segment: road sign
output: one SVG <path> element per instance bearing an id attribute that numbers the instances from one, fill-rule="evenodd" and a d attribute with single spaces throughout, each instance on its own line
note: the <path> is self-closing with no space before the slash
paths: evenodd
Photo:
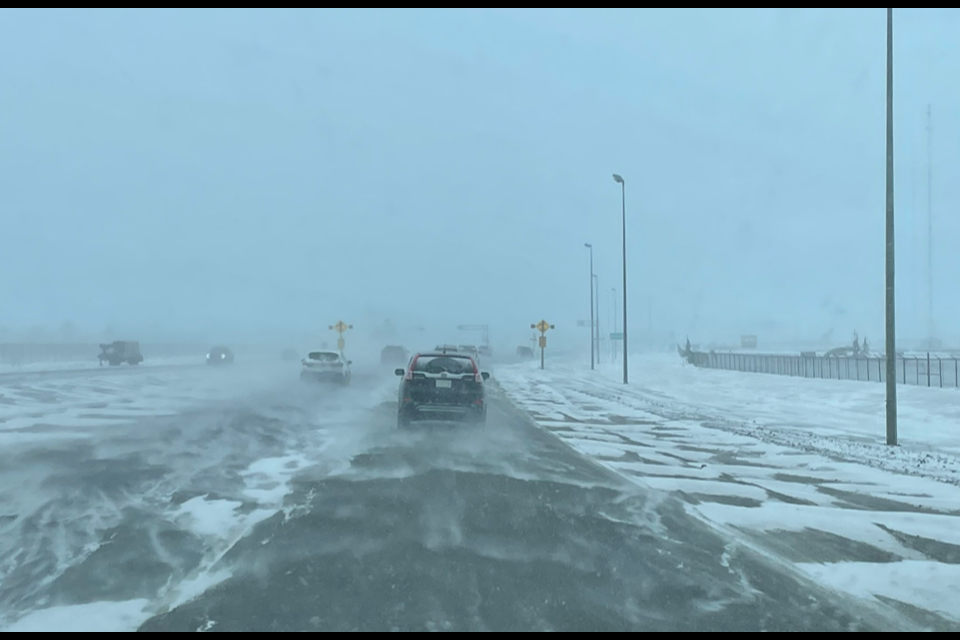
<path id="1" fill-rule="evenodd" d="M 330 329 L 338 332 L 339 336 L 337 343 L 337 348 L 342 352 L 344 349 L 345 342 L 343 338 L 343 334 L 349 329 L 353 329 L 353 325 L 349 325 L 345 323 L 341 320 L 335 324 L 329 326 Z"/>
<path id="2" fill-rule="evenodd" d="M 536 329 L 543 333 L 550 329 L 554 329 L 556 325 L 552 325 L 543 320 L 542 319 L 539 323 L 533 324 L 532 323 L 531 327 Z"/>
<path id="3" fill-rule="evenodd" d="M 531 328 L 539 330 L 542 334 L 539 338 L 539 346 L 541 350 L 541 369 L 544 369 L 544 353 L 546 345 L 546 332 L 550 329 L 554 329 L 555 325 L 550 324 L 545 320 L 541 320 L 539 323 L 531 324 Z"/>
<path id="4" fill-rule="evenodd" d="M 610 333 L 610 339 L 613 340 L 623 340 L 623 333 L 621 332 L 613 332 L 615 333 Z"/>
<path id="5" fill-rule="evenodd" d="M 338 321 L 335 325 L 331 325 L 329 328 L 332 330 L 336 331 L 342 335 L 346 330 L 354 328 L 353 326 L 347 324 L 342 321 Z"/>

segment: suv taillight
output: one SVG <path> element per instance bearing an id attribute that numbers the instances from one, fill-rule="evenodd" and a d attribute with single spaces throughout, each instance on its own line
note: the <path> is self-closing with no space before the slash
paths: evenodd
<path id="1" fill-rule="evenodd" d="M 419 359 L 419 355 L 414 357 L 409 366 L 404 377 L 404 380 L 407 381 L 413 380 L 413 372 Z"/>

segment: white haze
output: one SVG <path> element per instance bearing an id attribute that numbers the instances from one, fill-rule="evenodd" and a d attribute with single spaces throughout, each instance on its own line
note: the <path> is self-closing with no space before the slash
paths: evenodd
<path id="1" fill-rule="evenodd" d="M 587 241 L 594 244 L 603 330 L 612 329 L 613 286 L 620 292 L 620 190 L 611 173 L 626 177 L 630 331 L 639 346 L 651 335 L 729 341 L 750 332 L 767 341 L 817 338 L 830 329 L 844 343 L 855 329 L 879 347 L 883 332 L 885 15 L 881 9 L 380 10 L 0 9 L 0 342 L 47 337 L 221 341 L 335 339 L 326 326 L 342 318 L 370 337 L 387 318 L 409 335 L 456 338 L 459 323 L 489 323 L 492 334 L 512 346 L 529 338 L 529 324 L 544 318 L 558 326 L 551 344 L 581 344 L 586 334 L 574 324 L 589 317 Z M 933 105 L 934 319 L 945 339 L 960 308 L 948 285 L 960 276 L 953 246 L 960 232 L 956 216 L 960 94 L 953 79 L 960 60 L 960 13 L 952 9 L 897 9 L 895 101 L 899 336 L 919 339 L 927 334 L 925 107 Z"/>

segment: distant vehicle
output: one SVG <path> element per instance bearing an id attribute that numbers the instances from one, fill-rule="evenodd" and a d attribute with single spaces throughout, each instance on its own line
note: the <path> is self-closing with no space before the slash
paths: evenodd
<path id="1" fill-rule="evenodd" d="M 383 348 L 381 352 L 381 364 L 406 364 L 409 357 L 409 352 L 403 346 L 395 345 L 390 345 Z"/>
<path id="2" fill-rule="evenodd" d="M 481 356 L 492 357 L 492 347 L 485 345 L 481 345 L 478 350 Z"/>
<path id="3" fill-rule="evenodd" d="M 434 351 L 442 353 L 456 353 L 459 351 L 459 347 L 456 345 L 452 345 L 449 344 L 445 345 L 437 345 L 434 350 Z"/>
<path id="4" fill-rule="evenodd" d="M 135 366 L 144 360 L 139 348 L 139 343 L 135 341 L 116 341 L 108 344 L 100 343 L 101 353 L 98 357 L 100 366 L 106 361 L 111 366 L 118 366 L 124 362 Z"/>
<path id="5" fill-rule="evenodd" d="M 281 355 L 281 359 L 285 361 L 295 361 L 300 359 L 299 355 L 297 351 L 293 349 L 285 349 Z"/>
<path id="6" fill-rule="evenodd" d="M 525 346 L 518 346 L 516 350 L 517 356 L 524 358 L 533 358 L 535 355 L 533 349 L 529 347 Z"/>
<path id="7" fill-rule="evenodd" d="M 314 351 L 307 354 L 306 358 L 302 359 L 302 370 L 300 376 L 301 380 L 323 382 L 338 383 L 344 385 L 349 385 L 352 375 L 350 367 L 352 361 L 345 359 L 341 353 L 334 351 Z"/>
<path id="8" fill-rule="evenodd" d="M 477 347 L 473 345 L 458 345 L 458 353 L 464 353 L 471 356 L 479 366 L 481 364 L 481 360 L 480 353 Z"/>
<path id="9" fill-rule="evenodd" d="M 476 346 L 470 345 L 458 345 L 458 351 L 462 353 L 466 353 L 474 357 L 475 359 L 479 357 L 479 352 Z"/>
<path id="10" fill-rule="evenodd" d="M 232 364 L 234 360 L 234 355 L 231 349 L 227 347 L 220 346 L 212 348 L 206 356 L 206 361 L 208 365 L 228 364 Z"/>
<path id="11" fill-rule="evenodd" d="M 426 420 L 448 420 L 476 425 L 485 425 L 487 408 L 484 382 L 489 379 L 489 373 L 480 371 L 475 360 L 468 354 L 438 351 L 415 354 L 406 368 L 397 368 L 394 373 L 402 378 L 398 392 L 398 428 L 407 428 L 415 422 Z"/>

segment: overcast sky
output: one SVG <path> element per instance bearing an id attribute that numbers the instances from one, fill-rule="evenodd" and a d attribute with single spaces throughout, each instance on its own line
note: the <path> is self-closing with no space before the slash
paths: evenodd
<path id="1" fill-rule="evenodd" d="M 634 338 L 652 327 L 697 340 L 734 340 L 743 332 L 771 338 L 816 337 L 833 328 L 836 340 L 846 342 L 855 330 L 882 343 L 884 280 L 885 9 L 363 10 L 0 10 L 0 327 L 59 326 L 65 321 L 97 333 L 111 325 L 130 339 L 162 335 L 244 337 L 275 331 L 325 331 L 331 322 L 422 324 L 443 331 L 463 322 L 490 323 L 492 332 L 524 339 L 530 323 L 546 317 L 567 337 L 581 335 L 573 324 L 590 316 L 587 242 L 592 242 L 605 332 L 621 285 L 620 189 L 610 174 L 626 178 L 629 311 Z M 916 339 L 926 334 L 926 107 L 933 104 L 934 312 L 942 335 L 952 336 L 960 302 L 953 290 L 960 278 L 957 170 L 960 166 L 960 10 L 895 10 L 898 303 L 899 336 Z"/>

